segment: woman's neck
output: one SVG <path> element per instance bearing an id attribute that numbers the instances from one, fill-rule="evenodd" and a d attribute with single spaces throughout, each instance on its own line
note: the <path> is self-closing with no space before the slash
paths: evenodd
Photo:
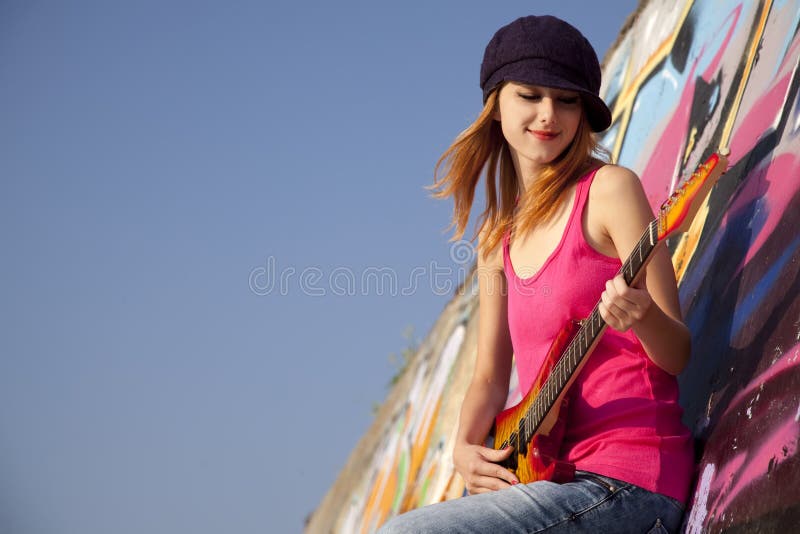
<path id="1" fill-rule="evenodd" d="M 522 169 L 519 166 L 515 165 L 517 174 L 517 182 L 519 185 L 519 194 L 520 196 L 524 195 L 527 190 L 532 188 L 541 175 L 544 169 L 543 165 Z"/>
<path id="2" fill-rule="evenodd" d="M 515 158 L 514 165 L 519 186 L 518 193 L 521 196 L 529 189 L 533 187 L 536 182 L 540 179 L 547 166 L 545 165 L 522 165 Z M 590 159 L 582 164 L 581 173 L 588 172 L 594 168 L 602 166 L 604 163 L 595 159 Z"/>
<path id="3" fill-rule="evenodd" d="M 518 193 L 521 197 L 528 189 L 532 188 L 535 183 L 540 176 L 545 167 L 544 165 L 521 161 L 519 157 L 512 152 L 512 157 L 516 175 L 518 179 L 519 189 Z"/>

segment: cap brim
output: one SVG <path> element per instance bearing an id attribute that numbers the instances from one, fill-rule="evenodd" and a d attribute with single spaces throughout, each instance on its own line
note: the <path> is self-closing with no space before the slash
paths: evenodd
<path id="1" fill-rule="evenodd" d="M 484 102 L 490 92 L 502 83 L 508 81 L 526 84 L 543 86 L 575 91 L 580 93 L 591 129 L 595 132 L 601 132 L 610 126 L 612 118 L 611 112 L 603 100 L 598 96 L 577 84 L 546 70 L 538 69 L 534 71 L 520 64 L 509 64 L 495 72 L 489 79 L 485 85 L 487 89 L 484 94 Z"/>

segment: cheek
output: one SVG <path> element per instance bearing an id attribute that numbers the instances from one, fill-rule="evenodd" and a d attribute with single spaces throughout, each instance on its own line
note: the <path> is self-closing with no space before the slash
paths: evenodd
<path id="1" fill-rule="evenodd" d="M 574 121 L 575 129 L 577 130 L 579 125 L 583 119 L 583 114 L 584 116 L 583 110 L 579 110 L 576 114 L 575 112 Z"/>
<path id="2" fill-rule="evenodd" d="M 502 118 L 500 121 L 501 130 L 506 140 L 510 141 L 513 139 L 521 139 L 525 137 L 526 131 L 534 120 L 530 113 L 526 113 L 518 108 L 505 111 L 501 110 Z"/>
<path id="3" fill-rule="evenodd" d="M 582 118 L 582 114 L 579 110 L 579 112 L 570 114 L 568 120 L 569 129 L 571 133 L 571 138 L 574 138 L 580 125 Z"/>
<path id="4" fill-rule="evenodd" d="M 507 143 L 513 148 L 516 144 L 516 138 L 515 129 L 506 121 L 501 121 L 501 131 L 504 138 Z"/>
<path id="5" fill-rule="evenodd" d="M 514 109 L 510 109 L 507 107 L 500 107 L 500 117 L 499 121 L 503 135 L 507 139 L 511 136 L 516 135 L 520 128 L 520 123 L 518 115 Z"/>

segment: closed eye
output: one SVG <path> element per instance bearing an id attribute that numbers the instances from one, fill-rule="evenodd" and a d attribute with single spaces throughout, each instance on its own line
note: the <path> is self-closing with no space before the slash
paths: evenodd
<path id="1" fill-rule="evenodd" d="M 517 92 L 518 96 L 523 99 L 529 101 L 537 102 L 542 99 L 542 95 L 535 93 L 527 93 Z M 580 98 L 577 96 L 564 96 L 557 98 L 558 102 L 568 105 L 574 105 L 579 103 Z"/>

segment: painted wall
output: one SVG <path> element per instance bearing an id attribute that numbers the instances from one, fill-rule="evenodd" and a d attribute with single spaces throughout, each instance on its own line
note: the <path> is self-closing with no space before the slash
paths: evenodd
<path id="1" fill-rule="evenodd" d="M 676 186 L 676 177 L 689 174 L 716 146 L 730 146 L 730 165 L 687 235 L 668 241 L 677 273 L 684 316 L 693 334 L 693 358 L 680 379 L 685 421 L 697 438 L 697 481 L 685 522 L 686 532 L 790 531 L 800 524 L 800 458 L 797 453 L 800 430 L 800 102 L 798 64 L 800 57 L 800 1 L 695 1 L 654 0 L 642 2 L 633 21 L 604 60 L 603 96 L 613 109 L 614 123 L 602 139 L 619 163 L 637 171 L 655 210 Z M 353 454 L 341 475 L 310 520 L 308 532 L 371 532 L 392 515 L 418 506 L 461 495 L 464 483 L 452 469 L 451 454 L 459 405 L 471 374 L 475 355 L 477 282 L 473 274 L 453 299 Z M 514 385 L 509 398 L 520 397 Z"/>

